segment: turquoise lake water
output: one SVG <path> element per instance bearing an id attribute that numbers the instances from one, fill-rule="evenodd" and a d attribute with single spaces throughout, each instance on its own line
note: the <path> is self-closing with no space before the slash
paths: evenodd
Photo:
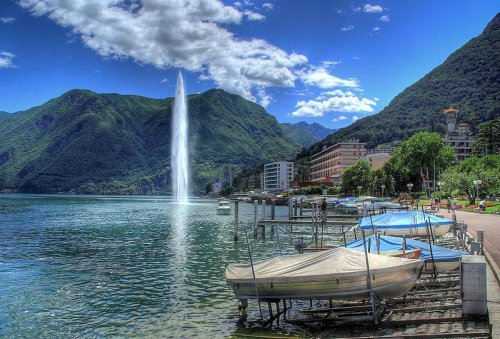
<path id="1" fill-rule="evenodd" d="M 176 205 L 169 198 L 148 197 L 71 196 L 57 195 L 51 196 L 3 194 L 0 198 L 0 336 L 29 338 L 42 337 L 219 337 L 256 334 L 276 335 L 289 334 L 311 336 L 309 331 L 288 325 L 263 331 L 250 322 L 239 322 L 237 302 L 225 281 L 225 268 L 228 263 L 249 260 L 242 226 L 246 225 L 250 231 L 253 224 L 253 204 L 240 203 L 240 241 L 233 242 L 234 215 L 216 215 L 216 200 L 194 200 L 186 206 Z M 249 242 L 256 259 L 279 255 L 281 249 L 275 238 L 257 239 Z M 250 302 L 248 319 L 258 319 L 256 303 Z M 284 253 L 293 253 L 293 241 L 284 241 L 281 247 Z M 286 216 L 287 207 L 277 207 L 277 215 Z"/>

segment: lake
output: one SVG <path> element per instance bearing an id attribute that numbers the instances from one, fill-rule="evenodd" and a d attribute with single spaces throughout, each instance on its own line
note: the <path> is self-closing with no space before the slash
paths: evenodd
<path id="1" fill-rule="evenodd" d="M 225 281 L 225 268 L 228 263 L 250 261 L 242 226 L 252 230 L 254 205 L 240 202 L 240 240 L 233 242 L 234 215 L 216 215 L 216 200 L 193 199 L 188 205 L 179 205 L 165 197 L 88 196 L 0 194 L 0 336 L 13 337 L 193 337 L 221 337 L 235 335 L 312 335 L 306 330 L 286 324 L 263 331 L 250 322 L 239 322 L 237 301 Z M 279 255 L 280 251 L 277 240 L 269 235 L 267 239 L 250 237 L 250 244 L 255 260 Z M 248 318 L 256 320 L 259 316 L 256 302 L 250 302 Z M 282 253 L 293 253 L 293 241 L 282 241 Z M 284 217 L 287 213 L 287 207 L 276 207 L 276 215 Z"/>

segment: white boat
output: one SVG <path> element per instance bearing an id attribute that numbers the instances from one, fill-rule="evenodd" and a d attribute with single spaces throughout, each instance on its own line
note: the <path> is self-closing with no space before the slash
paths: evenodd
<path id="1" fill-rule="evenodd" d="M 330 250 L 296 255 L 281 256 L 271 259 L 254 263 L 255 281 L 254 281 L 251 264 L 229 264 L 226 269 L 226 279 L 238 299 L 257 299 L 255 282 L 257 286 L 258 298 L 289 299 L 332 299 L 345 300 L 352 299 L 356 300 L 370 298 L 369 293 L 365 253 L 343 247 Z M 409 291 L 415 284 L 420 275 L 424 261 L 378 255 L 368 253 L 372 290 L 378 298 L 391 298 L 403 295 Z"/>
<path id="2" fill-rule="evenodd" d="M 422 271 L 433 271 L 434 264 L 438 273 L 446 272 L 458 269 L 461 263 L 461 259 L 463 255 L 469 255 L 464 251 L 448 248 L 433 244 L 432 246 L 428 243 L 413 239 L 381 235 L 372 235 L 365 238 L 366 245 L 368 252 L 384 254 L 389 255 L 393 252 L 402 252 L 404 248 L 405 256 L 409 253 L 417 254 L 418 249 L 418 258 L 425 261 Z M 364 243 L 362 239 L 346 244 L 346 247 L 364 252 Z"/>
<path id="3" fill-rule="evenodd" d="M 426 224 L 430 226 L 435 237 L 439 237 L 447 233 L 453 224 L 453 221 L 432 215 L 419 211 L 403 211 L 401 212 L 390 212 L 362 218 L 358 223 L 358 227 L 364 230 L 367 235 L 378 233 L 385 235 L 395 236 L 426 237 L 427 235 Z"/>
<path id="4" fill-rule="evenodd" d="M 217 210 L 216 210 L 218 214 L 229 214 L 231 213 L 231 209 L 230 202 L 226 200 L 219 200 L 218 203 Z"/>

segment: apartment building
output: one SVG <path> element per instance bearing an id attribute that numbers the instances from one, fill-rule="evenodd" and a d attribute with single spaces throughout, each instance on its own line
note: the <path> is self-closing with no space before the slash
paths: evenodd
<path id="1" fill-rule="evenodd" d="M 358 139 L 353 139 L 341 142 L 327 148 L 311 156 L 311 181 L 313 182 L 334 185 L 339 183 L 341 175 L 345 169 L 355 164 L 359 160 L 365 157 L 366 155 L 365 143 L 360 143 Z"/>
<path id="2" fill-rule="evenodd" d="M 277 162 L 269 163 L 264 165 L 263 180 L 263 189 L 270 192 L 282 191 L 290 188 L 291 183 L 293 180 L 294 167 L 293 162 L 287 162 L 283 161 L 281 162 Z"/>

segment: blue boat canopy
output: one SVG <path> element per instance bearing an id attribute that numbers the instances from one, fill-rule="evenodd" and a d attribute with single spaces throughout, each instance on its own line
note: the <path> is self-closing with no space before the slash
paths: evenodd
<path id="1" fill-rule="evenodd" d="M 390 212 L 361 218 L 358 224 L 360 228 L 371 231 L 372 227 L 378 229 L 397 228 L 420 227 L 425 227 L 425 223 L 430 221 L 431 225 L 448 226 L 452 226 L 453 221 L 422 212 L 423 211 L 404 211 L 400 212 Z"/>
<path id="2" fill-rule="evenodd" d="M 379 250 L 377 250 L 377 235 L 373 235 L 366 237 L 367 247 L 368 251 L 372 253 L 391 251 L 401 251 L 403 248 L 403 238 L 401 237 L 388 236 L 380 235 Z M 432 250 L 434 261 L 438 262 L 443 261 L 459 261 L 462 255 L 466 255 L 469 253 L 462 251 L 448 248 L 436 245 L 432 245 Z M 409 251 L 421 248 L 422 249 L 420 259 L 425 260 L 431 260 L 431 254 L 430 247 L 428 243 L 416 240 L 410 238 L 406 238 L 406 246 L 405 250 Z M 346 244 L 346 247 L 360 251 L 364 251 L 363 239 Z"/>

